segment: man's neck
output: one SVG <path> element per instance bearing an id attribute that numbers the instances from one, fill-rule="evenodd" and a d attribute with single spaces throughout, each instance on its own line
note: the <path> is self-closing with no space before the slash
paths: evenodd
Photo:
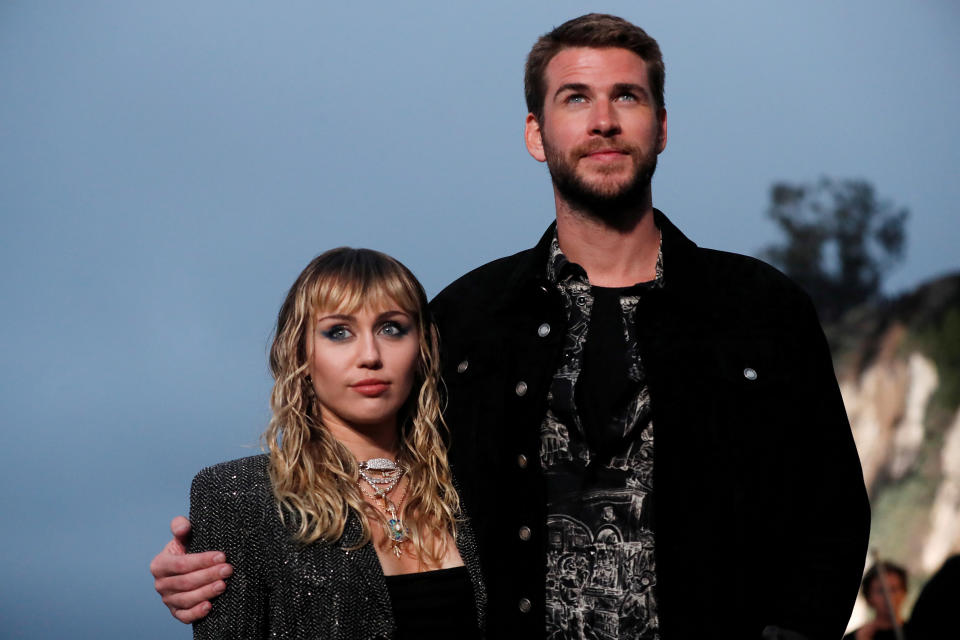
<path id="1" fill-rule="evenodd" d="M 557 202 L 557 231 L 560 248 L 568 259 L 584 268 L 592 285 L 606 287 L 625 287 L 641 282 L 653 281 L 656 277 L 656 267 L 660 243 L 660 234 L 654 222 L 652 204 L 647 204 L 637 210 L 636 223 L 625 229 L 614 228 L 594 217 L 572 209 L 558 197 Z"/>
<path id="2" fill-rule="evenodd" d="M 880 615 L 878 614 L 875 619 L 876 630 L 890 630 L 895 626 L 892 618 L 886 615 Z M 902 626 L 903 623 L 901 618 L 898 614 L 897 619 L 897 626 Z"/>

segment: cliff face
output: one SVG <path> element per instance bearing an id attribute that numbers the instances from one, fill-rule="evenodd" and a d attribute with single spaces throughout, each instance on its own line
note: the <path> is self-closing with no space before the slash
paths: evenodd
<path id="1" fill-rule="evenodd" d="M 825 328 L 833 350 L 838 378 L 860 456 L 873 513 L 871 547 L 882 557 L 904 565 L 914 579 L 911 594 L 950 554 L 960 552 L 960 273 L 924 284 L 914 292 L 884 303 L 854 310 L 834 326 Z"/>

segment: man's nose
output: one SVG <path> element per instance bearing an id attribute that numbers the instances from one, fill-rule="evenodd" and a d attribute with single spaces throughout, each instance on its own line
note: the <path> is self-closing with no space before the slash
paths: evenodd
<path id="1" fill-rule="evenodd" d="M 621 133 L 616 111 L 609 101 L 603 100 L 599 100 L 593 103 L 591 114 L 590 128 L 592 134 L 607 137 Z"/>

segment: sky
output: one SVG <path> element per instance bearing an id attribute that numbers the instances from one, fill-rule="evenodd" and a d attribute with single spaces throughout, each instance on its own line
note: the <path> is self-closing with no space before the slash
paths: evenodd
<path id="1" fill-rule="evenodd" d="M 169 518 L 187 512 L 190 478 L 205 465 L 258 452 L 258 437 L 269 419 L 266 350 L 281 299 L 300 270 L 319 252 L 341 245 L 372 247 L 394 255 L 416 272 L 431 295 L 472 267 L 533 245 L 553 216 L 547 169 L 530 158 L 523 145 L 522 64 L 535 38 L 567 19 L 593 10 L 618 14 L 644 27 L 664 51 L 669 135 L 653 184 L 654 202 L 697 244 L 754 255 L 778 236 L 765 211 L 773 182 L 812 182 L 822 176 L 867 179 L 882 197 L 910 210 L 906 258 L 885 285 L 892 294 L 959 268 L 960 202 L 960 7 L 948 0 L 919 3 L 854 0 L 842 3 L 748 2 L 364 2 L 169 0 L 163 2 L 0 0 L 0 406 L 2 410 L 0 580 L 0 638 L 189 638 L 191 629 L 172 620 L 153 589 L 146 565 L 168 539 Z"/>

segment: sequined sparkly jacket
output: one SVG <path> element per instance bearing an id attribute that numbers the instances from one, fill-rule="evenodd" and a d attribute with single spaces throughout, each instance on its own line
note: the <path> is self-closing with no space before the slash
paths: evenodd
<path id="1" fill-rule="evenodd" d="M 869 511 L 860 465 L 832 367 L 829 351 L 809 298 L 782 274 L 757 259 L 696 247 L 658 210 L 655 217 L 662 234 L 664 287 L 644 294 L 638 307 L 636 333 L 647 376 L 654 429 L 653 523 L 655 538 L 657 604 L 662 640 L 717 637 L 759 639 L 790 629 L 809 638 L 841 637 L 859 586 L 868 537 Z M 563 617 L 563 612 L 545 610 L 545 591 L 580 588 L 591 598 L 618 598 L 629 585 L 629 566 L 624 566 L 605 584 L 578 583 L 581 577 L 571 570 L 567 584 L 546 584 L 546 554 L 563 554 L 566 544 L 592 550 L 597 531 L 569 541 L 562 531 L 547 529 L 544 481 L 539 471 L 540 433 L 551 379 L 560 362 L 566 321 L 560 294 L 545 279 L 551 227 L 535 248 L 484 265 L 451 284 L 430 303 L 440 329 L 449 400 L 445 415 L 452 432 L 451 461 L 472 514 L 489 594 L 488 637 L 533 639 L 544 635 L 546 615 Z M 604 637 L 617 638 L 619 622 L 615 607 L 580 612 Z"/>
<path id="2" fill-rule="evenodd" d="M 376 553 L 371 544 L 350 551 L 361 532 L 358 518 L 349 517 L 343 538 L 336 544 L 316 543 L 304 546 L 296 544 L 279 519 L 268 475 L 268 456 L 260 455 L 222 463 L 202 470 L 192 483 L 190 518 L 194 527 L 189 551 L 222 550 L 235 569 L 226 592 L 215 598 L 209 615 L 193 625 L 195 639 L 336 639 L 351 640 L 391 638 L 395 630 L 388 590 Z M 480 629 L 484 626 L 485 594 L 471 526 L 466 522 L 458 528 L 457 544 L 472 581 Z"/>

